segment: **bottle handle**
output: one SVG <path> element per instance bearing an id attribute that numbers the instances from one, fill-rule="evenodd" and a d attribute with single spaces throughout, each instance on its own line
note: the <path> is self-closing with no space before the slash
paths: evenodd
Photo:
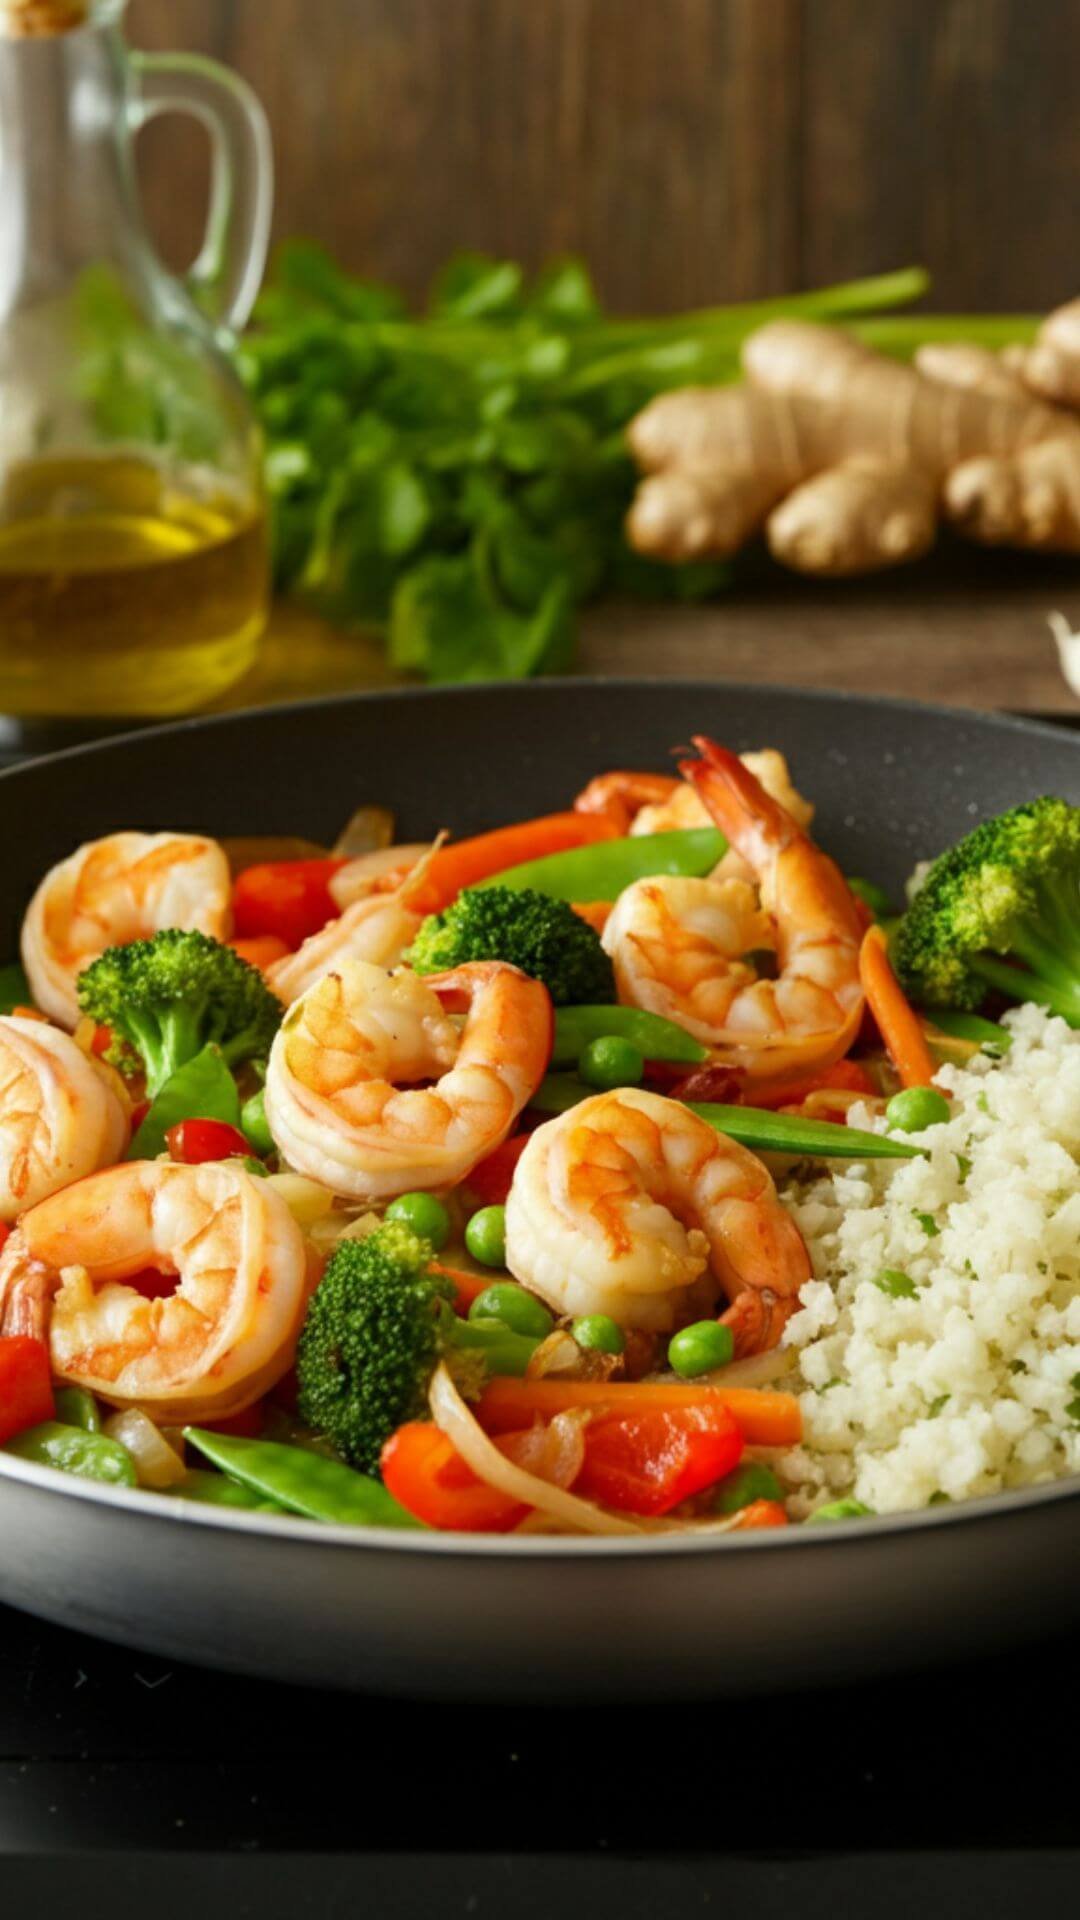
<path id="1" fill-rule="evenodd" d="M 132 125 L 137 129 L 157 115 L 172 112 L 192 113 L 208 130 L 212 148 L 212 172 L 209 207 L 203 244 L 185 279 L 196 301 L 217 326 L 238 332 L 248 317 L 260 285 L 268 248 L 273 196 L 273 160 L 268 120 L 255 92 L 237 75 L 206 57 L 181 53 L 153 54 L 134 52 L 129 56 L 135 80 L 131 109 Z"/>

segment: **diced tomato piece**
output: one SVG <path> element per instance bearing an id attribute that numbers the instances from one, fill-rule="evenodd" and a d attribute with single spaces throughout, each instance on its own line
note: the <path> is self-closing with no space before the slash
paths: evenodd
<path id="1" fill-rule="evenodd" d="M 240 940 L 269 935 L 278 937 L 289 951 L 297 949 L 303 942 L 341 912 L 328 889 L 331 878 L 346 862 L 338 857 L 270 863 L 248 867 L 236 877 L 233 894 L 234 932 Z"/>
<path id="2" fill-rule="evenodd" d="M 27 1336 L 0 1337 L 0 1445 L 26 1429 L 53 1418 L 55 1413 L 48 1348 L 43 1341 Z"/>
<path id="3" fill-rule="evenodd" d="M 112 1031 L 108 1026 L 99 1024 L 95 1026 L 91 1042 L 91 1052 L 98 1057 L 104 1056 L 109 1050 L 113 1043 L 113 1036 Z"/>
<path id="4" fill-rule="evenodd" d="M 179 1122 L 167 1130 L 165 1136 L 171 1160 L 184 1164 L 193 1165 L 235 1157 L 250 1157 L 251 1149 L 244 1135 L 230 1124 L 213 1119 L 193 1118 Z"/>
<path id="5" fill-rule="evenodd" d="M 508 1139 L 472 1169 L 465 1184 L 483 1206 L 504 1204 L 509 1193 L 515 1168 L 528 1140 L 528 1134 L 520 1133 Z"/>
<path id="6" fill-rule="evenodd" d="M 440 1530 L 494 1532 L 509 1532 L 524 1516 L 529 1509 L 481 1481 L 456 1451 L 449 1439 L 433 1423 L 417 1421 L 402 1426 L 387 1440 L 381 1455 L 381 1474 L 390 1493 L 417 1518 Z"/>
<path id="7" fill-rule="evenodd" d="M 251 1406 L 223 1419 L 213 1420 L 204 1420 L 199 1423 L 214 1432 L 246 1438 L 261 1438 L 265 1421 L 263 1400 L 259 1399 Z"/>
<path id="8" fill-rule="evenodd" d="M 171 1297 L 176 1292 L 178 1284 L 178 1274 L 168 1273 L 154 1267 L 147 1267 L 125 1277 L 122 1284 L 132 1289 L 148 1300 L 153 1300 Z"/>
<path id="9" fill-rule="evenodd" d="M 611 1507 L 644 1515 L 663 1515 L 692 1495 L 702 1492 L 736 1467 L 744 1449 L 740 1430 L 731 1414 L 723 1405 L 621 1415 L 598 1415 L 585 1430 L 585 1463 L 574 1490 Z"/>

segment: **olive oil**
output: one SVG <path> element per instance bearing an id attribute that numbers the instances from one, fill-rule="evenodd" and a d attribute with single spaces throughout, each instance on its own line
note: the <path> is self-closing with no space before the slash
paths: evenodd
<path id="1" fill-rule="evenodd" d="M 0 504 L 0 710 L 20 716 L 158 716 L 179 713 L 209 701 L 240 677 L 252 663 L 267 613 L 268 578 L 266 526 L 261 504 L 231 498 L 219 485 L 204 498 L 194 479 L 161 470 L 145 459 L 110 456 L 31 461 L 8 473 Z"/>

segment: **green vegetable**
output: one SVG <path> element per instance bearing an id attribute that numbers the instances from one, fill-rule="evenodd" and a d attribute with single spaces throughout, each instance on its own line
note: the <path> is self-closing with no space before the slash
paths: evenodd
<path id="1" fill-rule="evenodd" d="M 268 1178 L 268 1169 L 262 1160 L 251 1156 L 235 1156 L 239 1164 L 250 1176 L 258 1178 Z"/>
<path id="2" fill-rule="evenodd" d="M 505 1265 L 506 1242 L 505 1237 L 505 1207 L 501 1205 L 489 1205 L 471 1216 L 465 1231 L 465 1244 L 470 1254 L 479 1264 L 490 1267 L 501 1267 Z"/>
<path id="3" fill-rule="evenodd" d="M 580 1077 L 591 1087 L 599 1089 L 612 1089 L 628 1085 L 639 1085 L 644 1075 L 645 1061 L 641 1050 L 631 1040 L 614 1035 L 599 1037 L 589 1042 L 582 1053 L 579 1068 Z"/>
<path id="4" fill-rule="evenodd" d="M 592 1350 L 620 1356 L 625 1350 L 625 1337 L 621 1328 L 613 1318 L 602 1313 L 580 1317 L 572 1321 L 570 1331 L 578 1346 L 587 1351 Z"/>
<path id="5" fill-rule="evenodd" d="M 444 1359 L 465 1392 L 477 1391 L 489 1373 L 523 1374 L 537 1342 L 513 1331 L 498 1321 L 462 1321 L 451 1311 L 452 1284 L 427 1271 L 433 1248 L 400 1222 L 386 1222 L 367 1238 L 339 1243 L 308 1308 L 297 1349 L 300 1415 L 307 1424 L 328 1439 L 346 1461 L 366 1471 L 377 1472 L 383 1444 L 400 1424 L 426 1415 L 428 1386 L 437 1361 Z"/>
<path id="6" fill-rule="evenodd" d="M 873 1277 L 872 1284 L 884 1293 L 893 1298 L 916 1298 L 918 1290 L 911 1278 L 901 1270 L 886 1268 Z"/>
<path id="7" fill-rule="evenodd" d="M 127 1448 L 102 1434 L 78 1426 L 49 1421 L 24 1431 L 6 1442 L 3 1450 L 26 1460 L 49 1466 L 62 1472 L 110 1484 L 136 1486 L 137 1478 L 134 1459 Z"/>
<path id="8" fill-rule="evenodd" d="M 615 999 L 613 966 L 593 928 L 566 903 L 535 891 L 513 891 L 499 886 L 467 889 L 445 910 L 424 919 L 405 957 L 409 965 L 421 975 L 481 960 L 498 960 L 514 964 L 547 987 L 555 1003 Z"/>
<path id="9" fill-rule="evenodd" d="M 277 1501 L 262 1496 L 237 1480 L 227 1477 L 223 1472 L 189 1469 L 185 1479 L 163 1490 L 171 1497 L 210 1505 L 280 1514 L 290 1511 Z"/>
<path id="10" fill-rule="evenodd" d="M 400 1222 L 414 1234 L 430 1242 L 436 1253 L 444 1247 L 450 1235 L 450 1218 L 446 1208 L 434 1195 L 421 1191 L 405 1193 L 396 1198 L 386 1210 L 385 1219 Z"/>
<path id="11" fill-rule="evenodd" d="M 700 1065 L 708 1058 L 708 1050 L 683 1028 L 661 1016 L 635 1008 L 615 1005 L 572 1005 L 558 1008 L 556 1012 L 552 1065 L 556 1067 L 575 1065 L 590 1041 L 611 1035 L 627 1040 L 637 1048 L 645 1059 Z"/>
<path id="12" fill-rule="evenodd" d="M 306 1449 L 275 1442 L 238 1437 L 187 1427 L 184 1438 L 232 1480 L 293 1513 L 325 1522 L 415 1529 L 421 1525 L 387 1491 L 379 1481 Z"/>
<path id="13" fill-rule="evenodd" d="M 972 1013 L 949 1009 L 935 1008 L 931 1016 L 933 1027 L 943 1035 L 975 1043 L 988 1053 L 1005 1054 L 1011 1046 L 1013 1037 L 1009 1030 L 999 1024 Z"/>
<path id="14" fill-rule="evenodd" d="M 977 1010 L 990 988 L 1016 1001 L 1035 1000 L 1080 1028 L 1080 808 L 1058 798 L 1044 797 L 984 822 L 935 861 L 900 925 L 894 949 L 896 967 L 907 992 L 922 1005 Z"/>
<path id="15" fill-rule="evenodd" d="M 567 902 L 613 902 L 624 889 L 639 879 L 664 874 L 700 877 L 711 872 L 726 851 L 727 842 L 717 828 L 700 828 L 595 841 L 510 868 L 478 885 L 477 892 L 495 887 L 542 893 Z"/>
<path id="16" fill-rule="evenodd" d="M 65 1387 L 54 1390 L 55 1417 L 58 1423 L 92 1433 L 99 1433 L 102 1425 L 100 1413 L 95 1396 L 84 1389 L 73 1387 Z"/>
<path id="17" fill-rule="evenodd" d="M 805 1524 L 829 1523 L 871 1515 L 875 1511 L 854 1497 L 847 1497 L 819 1507 L 807 1517 Z"/>
<path id="18" fill-rule="evenodd" d="M 694 598 L 727 584 L 727 566 L 666 567 L 627 553 L 622 531 L 636 476 L 621 430 L 646 401 L 667 387 L 737 378 L 740 343 L 752 328 L 777 313 L 850 318 L 918 298 L 926 283 L 919 269 L 786 298 L 663 318 L 613 319 L 603 313 L 581 261 L 557 260 L 528 284 L 520 265 L 475 254 L 458 255 L 439 274 L 424 318 L 411 319 L 394 290 L 349 276 L 316 246 L 294 241 L 282 249 L 236 358 L 265 430 L 275 581 L 347 623 L 364 622 L 384 633 L 395 665 L 440 680 L 527 674 L 569 661 L 577 607 L 602 590 Z M 138 332 L 116 295 L 105 301 L 98 286 L 97 306 L 106 308 L 95 391 L 109 396 L 112 432 L 147 439 L 159 390 L 167 410 L 177 410 L 176 375 L 156 364 L 135 380 Z M 924 319 L 897 337 L 902 353 L 930 332 Z M 202 416 L 186 394 L 185 423 Z"/>
<path id="19" fill-rule="evenodd" d="M 669 1366 L 683 1378 L 693 1378 L 727 1364 L 733 1359 L 734 1339 L 730 1328 L 715 1320 L 703 1320 L 684 1328 L 674 1335 L 669 1343 L 667 1355 Z"/>
<path id="20" fill-rule="evenodd" d="M 469 1320 L 493 1319 L 521 1334 L 541 1341 L 551 1332 L 554 1325 L 553 1316 L 539 1299 L 514 1282 L 500 1282 L 488 1286 L 470 1303 Z"/>
<path id="21" fill-rule="evenodd" d="M 949 1103 L 943 1094 L 931 1087 L 910 1087 L 901 1090 L 891 1097 L 886 1106 L 885 1115 L 888 1126 L 893 1129 L 909 1133 L 918 1133 L 933 1125 L 947 1122 L 950 1117 Z"/>
<path id="22" fill-rule="evenodd" d="M 849 875 L 846 882 L 852 893 L 869 908 L 874 918 L 879 922 L 889 919 L 894 913 L 893 904 L 887 892 L 875 883 L 862 877 Z"/>
<path id="23" fill-rule="evenodd" d="M 769 1151 L 802 1157 L 856 1159 L 913 1157 L 922 1150 L 888 1135 L 880 1135 L 836 1123 L 736 1105 L 687 1102 L 689 1108 L 721 1132 L 760 1153 Z M 592 1090 L 575 1075 L 549 1073 L 529 1100 L 529 1107 L 538 1112 L 558 1115 L 591 1096 Z"/>
<path id="24" fill-rule="evenodd" d="M 21 964 L 15 962 L 0 968 L 0 1014 L 9 1015 L 16 1006 L 32 1006 L 32 996 L 28 979 Z"/>
<path id="25" fill-rule="evenodd" d="M 165 1150 L 167 1130 L 181 1121 L 194 1118 L 215 1119 L 237 1127 L 240 1119 L 240 1104 L 235 1080 L 218 1049 L 210 1045 L 183 1066 L 167 1081 L 151 1104 L 128 1150 L 128 1159 L 153 1158 Z"/>
<path id="26" fill-rule="evenodd" d="M 784 1497 L 780 1482 L 770 1468 L 760 1462 L 748 1461 L 741 1464 L 717 1484 L 714 1500 L 714 1511 L 725 1514 L 734 1514 L 757 1500 L 782 1501 Z"/>
<path id="27" fill-rule="evenodd" d="M 147 939 L 107 949 L 78 976 L 78 997 L 82 1011 L 111 1029 L 115 1041 L 108 1057 L 125 1072 L 144 1071 L 151 1101 L 180 1069 L 211 1044 L 217 1046 L 228 1066 L 267 1052 L 282 1018 L 283 1007 L 267 986 L 259 970 L 241 959 L 233 950 L 199 932 L 167 929 Z"/>
<path id="28" fill-rule="evenodd" d="M 256 1155 L 265 1156 L 275 1151 L 275 1144 L 265 1114 L 265 1089 L 261 1087 L 243 1103 L 240 1112 L 240 1127 Z"/>

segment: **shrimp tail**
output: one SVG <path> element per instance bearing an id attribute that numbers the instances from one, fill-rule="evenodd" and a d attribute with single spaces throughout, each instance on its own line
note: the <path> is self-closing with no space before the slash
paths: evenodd
<path id="1" fill-rule="evenodd" d="M 729 1327 L 733 1335 L 735 1358 L 740 1359 L 769 1351 L 777 1345 L 787 1321 L 798 1303 L 796 1295 L 782 1296 L 770 1288 L 747 1288 L 737 1294 L 731 1305 L 721 1317 L 720 1324 Z"/>
<path id="2" fill-rule="evenodd" d="M 734 847 L 753 864 L 760 864 L 803 835 L 789 813 L 768 793 L 757 778 L 734 753 L 705 736 L 693 736 L 693 744 L 702 758 L 678 762 L 680 774 L 692 785 L 708 811 Z"/>
<path id="3" fill-rule="evenodd" d="M 54 1296 L 60 1281 L 59 1274 L 28 1255 L 20 1235 L 16 1234 L 9 1240 L 0 1272 L 0 1337 L 28 1337 L 47 1344 Z"/>

